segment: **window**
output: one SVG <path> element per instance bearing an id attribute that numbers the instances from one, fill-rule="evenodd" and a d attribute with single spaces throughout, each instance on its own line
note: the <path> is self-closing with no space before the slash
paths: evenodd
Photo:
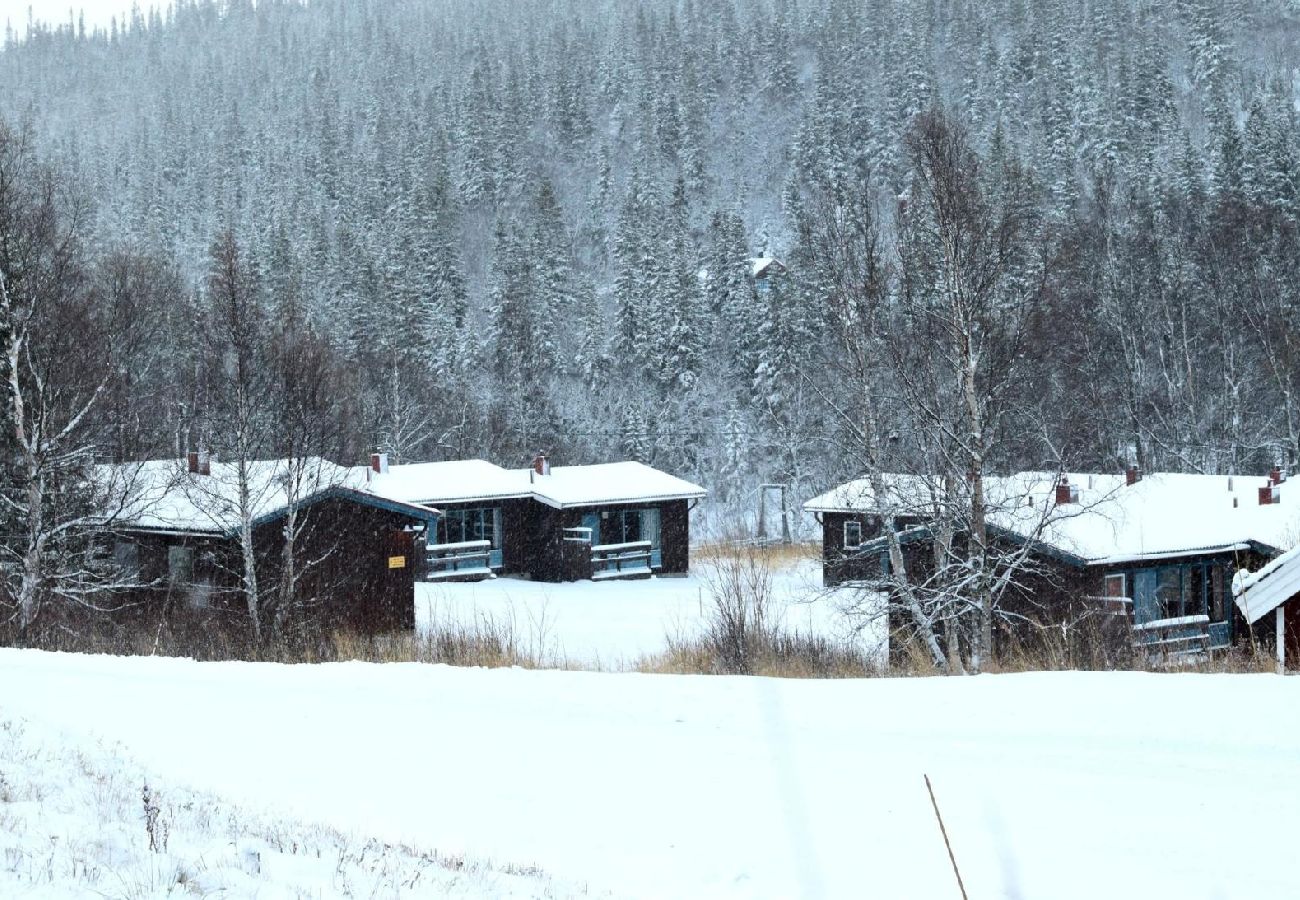
<path id="1" fill-rule="evenodd" d="M 113 545 L 113 560 L 120 577 L 127 580 L 134 580 L 139 576 L 140 570 L 138 546 L 134 542 L 118 540 Z"/>
<path id="2" fill-rule="evenodd" d="M 600 542 L 612 544 L 642 541 L 649 541 L 653 548 L 660 548 L 660 514 L 658 508 L 643 508 L 602 513 L 600 536 Z"/>
<path id="3" fill-rule="evenodd" d="M 187 584 L 192 582 L 194 573 L 194 552 L 192 548 L 184 546 L 168 546 L 168 577 L 170 582 L 174 584 Z"/>
<path id="4" fill-rule="evenodd" d="M 1156 576 L 1155 596 L 1158 606 L 1160 618 L 1171 618 L 1183 616 L 1182 579 L 1182 573 L 1180 569 L 1171 567 L 1158 570 Z"/>
<path id="5" fill-rule="evenodd" d="M 437 544 L 461 543 L 468 541 L 487 540 L 493 548 L 499 547 L 500 532 L 500 508 L 447 509 L 437 524 Z"/>
<path id="6" fill-rule="evenodd" d="M 862 522 L 854 520 L 849 520 L 844 523 L 844 549 L 849 550 L 856 549 L 862 545 Z"/>
<path id="7" fill-rule="evenodd" d="M 1104 579 L 1104 595 L 1108 598 L 1120 598 L 1127 597 L 1127 580 L 1125 574 L 1121 573 L 1106 575 Z"/>

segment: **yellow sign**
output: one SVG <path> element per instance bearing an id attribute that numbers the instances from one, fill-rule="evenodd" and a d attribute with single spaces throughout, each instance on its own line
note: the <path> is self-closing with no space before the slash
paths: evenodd
<path id="1" fill-rule="evenodd" d="M 401 569 L 406 567 L 406 558 L 403 554 L 399 556 L 390 556 L 388 559 L 388 569 Z"/>

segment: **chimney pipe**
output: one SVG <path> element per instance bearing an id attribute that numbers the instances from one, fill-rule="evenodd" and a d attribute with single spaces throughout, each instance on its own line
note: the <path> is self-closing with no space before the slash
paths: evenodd
<path id="1" fill-rule="evenodd" d="M 370 468 L 373 473 L 378 474 L 388 474 L 388 459 L 386 453 L 379 452 L 371 453 L 370 460 Z"/>
<path id="2" fill-rule="evenodd" d="M 1130 465 L 1126 472 L 1126 486 L 1132 486 L 1141 481 L 1142 476 L 1140 468 L 1136 465 Z"/>
<path id="3" fill-rule="evenodd" d="M 1067 476 L 1062 474 L 1056 488 L 1056 504 L 1059 506 L 1078 502 L 1079 496 L 1077 486 L 1070 484 Z"/>
<path id="4" fill-rule="evenodd" d="M 550 464 L 544 452 L 539 451 L 535 456 L 532 463 L 532 469 L 535 474 L 539 476 L 546 476 L 550 474 Z"/>

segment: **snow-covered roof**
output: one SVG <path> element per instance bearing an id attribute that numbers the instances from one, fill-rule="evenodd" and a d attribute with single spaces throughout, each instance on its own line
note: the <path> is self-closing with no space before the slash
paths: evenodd
<path id="1" fill-rule="evenodd" d="M 353 483 L 379 495 L 404 502 L 448 504 L 529 497 L 532 493 L 527 478 L 484 460 L 453 461 L 391 465 L 384 474 L 375 473 L 368 467 L 358 467 L 352 470 Z"/>
<path id="2" fill-rule="evenodd" d="M 508 470 L 482 460 L 394 465 L 383 475 L 361 468 L 354 470 L 354 479 L 365 479 L 367 490 L 392 499 L 440 505 L 491 501 L 514 498 L 531 498 L 555 508 L 634 502 L 657 502 L 704 497 L 707 493 L 704 488 L 638 462 L 621 462 L 592 465 L 552 467 L 548 475 L 538 475 L 530 468 Z"/>
<path id="3" fill-rule="evenodd" d="M 763 277 L 774 264 L 776 267 L 773 271 L 778 272 L 784 269 L 784 264 L 774 257 L 768 256 L 755 257 L 750 259 L 752 277 L 757 278 Z"/>
<path id="4" fill-rule="evenodd" d="M 226 535 L 239 528 L 241 521 L 239 505 L 239 472 L 236 463 L 212 460 L 209 474 L 190 473 L 185 460 L 159 460 L 101 466 L 98 479 L 107 487 L 106 516 L 118 527 L 147 530 Z M 358 487 L 349 470 L 321 458 L 311 458 L 290 463 L 284 460 L 251 461 L 247 464 L 248 508 L 254 521 L 267 521 L 282 515 L 294 504 L 301 507 L 331 494 L 409 514 L 413 518 L 430 520 L 438 511 L 426 506 L 383 497 Z"/>
<path id="5" fill-rule="evenodd" d="M 1237 606 L 1249 624 L 1253 624 L 1300 592 L 1300 545 L 1277 557 L 1255 573 L 1239 571 L 1234 578 L 1233 589 Z"/>
<path id="6" fill-rule="evenodd" d="M 638 462 L 626 461 L 606 464 L 552 467 L 549 475 L 533 476 L 531 486 L 533 494 L 538 501 L 557 508 L 611 504 L 627 502 L 653 502 L 702 498 L 708 493 L 704 488 Z M 514 470 L 519 477 L 528 478 L 531 469 Z"/>
<path id="7" fill-rule="evenodd" d="M 1125 475 L 1068 473 L 1068 482 L 1078 488 L 1078 501 L 1056 506 L 1056 473 L 1026 472 L 985 479 L 991 525 L 1046 545 L 1086 565 L 1097 565 L 1193 554 L 1239 550 L 1260 545 L 1279 552 L 1300 543 L 1300 493 L 1291 499 L 1287 484 L 1281 485 L 1282 503 L 1259 505 L 1257 489 L 1267 484 L 1266 477 L 1220 476 L 1160 473 L 1147 475 L 1134 485 L 1126 485 Z M 891 475 L 885 477 L 888 501 L 898 515 L 925 518 L 945 494 L 938 482 L 917 476 Z M 805 503 L 805 509 L 814 512 L 877 512 L 882 508 L 865 478 L 838 487 Z"/>

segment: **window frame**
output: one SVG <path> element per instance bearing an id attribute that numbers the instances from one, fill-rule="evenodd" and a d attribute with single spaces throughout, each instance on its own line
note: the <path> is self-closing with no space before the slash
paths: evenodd
<path id="1" fill-rule="evenodd" d="M 845 550 L 855 550 L 860 548 L 865 542 L 863 539 L 863 526 L 861 521 L 857 519 L 847 519 L 843 524 L 843 546 Z M 849 532 L 851 525 L 857 534 L 855 542 L 850 542 Z"/>

